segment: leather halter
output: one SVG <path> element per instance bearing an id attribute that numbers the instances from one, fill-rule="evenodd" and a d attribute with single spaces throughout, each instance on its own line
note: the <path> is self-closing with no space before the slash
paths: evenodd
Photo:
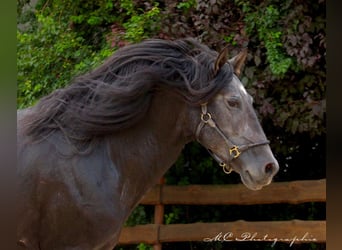
<path id="1" fill-rule="evenodd" d="M 199 139 L 200 133 L 203 127 L 207 124 L 211 127 L 215 129 L 222 138 L 223 138 L 227 145 L 229 149 L 229 154 L 230 158 L 226 164 L 223 160 L 222 160 L 215 154 L 208 150 L 209 152 L 212 156 L 219 164 L 223 169 L 223 170 L 226 174 L 230 174 L 233 170 L 230 164 L 231 161 L 239 157 L 241 153 L 251 148 L 263 145 L 269 144 L 269 141 L 267 140 L 261 142 L 255 143 L 245 144 L 238 146 L 229 139 L 216 124 L 211 115 L 207 110 L 207 103 L 203 103 L 205 104 L 201 104 L 201 111 L 202 109 L 201 117 L 201 121 L 197 127 L 196 132 L 196 138 L 199 142 L 200 141 Z"/>

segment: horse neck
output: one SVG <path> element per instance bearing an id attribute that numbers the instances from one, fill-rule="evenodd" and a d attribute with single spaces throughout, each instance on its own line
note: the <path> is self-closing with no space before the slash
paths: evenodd
<path id="1" fill-rule="evenodd" d="M 160 94 L 151 100 L 151 105 L 147 114 L 141 123 L 116 135 L 114 135 L 110 143 L 111 155 L 112 161 L 119 171 L 122 188 L 122 195 L 126 194 L 130 197 L 123 197 L 119 200 L 124 200 L 131 199 L 132 206 L 139 201 L 142 195 L 157 182 L 177 159 L 187 141 L 184 135 L 184 127 L 186 115 L 186 104 L 170 94 Z"/>

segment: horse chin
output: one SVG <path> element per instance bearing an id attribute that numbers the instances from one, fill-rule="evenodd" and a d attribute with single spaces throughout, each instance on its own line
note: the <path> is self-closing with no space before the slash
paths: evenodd
<path id="1" fill-rule="evenodd" d="M 269 184 L 269 183 L 260 184 L 253 180 L 253 178 L 248 171 L 244 171 L 243 173 L 240 173 L 241 180 L 244 185 L 249 189 L 255 191 L 260 190 L 265 186 Z"/>

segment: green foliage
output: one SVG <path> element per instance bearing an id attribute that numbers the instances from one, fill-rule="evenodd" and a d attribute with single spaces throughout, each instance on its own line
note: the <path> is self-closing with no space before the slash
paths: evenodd
<path id="1" fill-rule="evenodd" d="M 59 23 L 63 23 L 72 29 L 77 31 L 78 35 L 83 37 L 88 44 L 95 50 L 100 50 L 106 43 L 106 36 L 109 30 L 108 26 L 117 20 L 116 15 L 113 15 L 113 10 L 115 9 L 114 2 L 110 0 L 90 1 L 92 0 L 42 0 L 38 2 L 37 8 L 41 11 L 43 15 L 52 17 Z"/>
<path id="2" fill-rule="evenodd" d="M 234 46 L 238 45 L 234 38 L 235 38 L 236 34 L 235 33 L 231 33 L 231 34 L 224 36 L 223 39 L 227 44 L 232 44 L 230 45 Z"/>
<path id="3" fill-rule="evenodd" d="M 165 214 L 164 217 L 165 217 L 164 224 L 168 225 L 176 222 L 180 219 L 180 215 L 182 214 L 182 209 L 176 206 L 171 206 L 171 211 Z"/>
<path id="4" fill-rule="evenodd" d="M 151 246 L 147 245 L 143 243 L 139 243 L 141 244 L 138 244 L 137 249 L 140 250 L 151 250 L 154 248 Z"/>
<path id="5" fill-rule="evenodd" d="M 109 48 L 104 48 L 100 51 L 96 53 L 85 42 L 84 38 L 75 33 L 63 23 L 59 23 L 50 16 L 45 16 L 39 12 L 36 12 L 36 23 L 32 23 L 32 30 L 24 31 L 18 30 L 17 33 L 18 46 L 17 44 L 18 90 L 18 107 L 20 108 L 31 105 L 40 97 L 49 93 L 53 90 L 64 86 L 69 82 L 72 77 L 93 67 L 99 63 L 112 52 Z"/>
<path id="6" fill-rule="evenodd" d="M 140 8 L 137 9 L 134 5 L 133 0 L 120 0 L 120 7 L 124 10 L 127 17 L 129 17 L 127 21 L 123 23 L 123 26 L 126 30 L 124 38 L 131 42 L 138 42 L 144 39 L 149 37 L 153 34 L 159 30 L 159 22 L 161 17 L 160 14 L 160 10 L 158 7 L 158 2 L 154 3 L 154 5 L 151 9 L 146 11 Z"/>
<path id="7" fill-rule="evenodd" d="M 273 5 L 265 5 L 255 9 L 257 10 L 252 10 L 251 3 L 247 2 L 237 1 L 241 6 L 245 13 L 246 30 L 249 35 L 253 35 L 253 32 L 257 31 L 258 37 L 261 43 L 265 45 L 267 58 L 272 73 L 277 76 L 283 76 L 289 70 L 290 66 L 293 66 L 293 62 L 292 58 L 286 55 L 282 42 L 282 28 L 280 22 L 281 15 L 279 10 Z"/>
<path id="8" fill-rule="evenodd" d="M 149 224 L 151 219 L 146 211 L 146 207 L 141 205 L 138 205 L 133 211 L 130 216 L 125 223 L 125 226 L 133 226 L 137 224 Z"/>
<path id="9" fill-rule="evenodd" d="M 195 0 L 185 0 L 185 1 L 178 3 L 177 6 L 178 9 L 182 9 L 182 10 L 186 11 L 192 8 L 196 8 L 197 5 L 197 1 Z"/>
<path id="10" fill-rule="evenodd" d="M 126 249 L 143 250 L 152 250 L 153 248 L 152 246 L 142 243 L 139 244 L 135 247 L 127 248 L 129 247 L 118 247 L 114 249 L 122 250 Z"/>

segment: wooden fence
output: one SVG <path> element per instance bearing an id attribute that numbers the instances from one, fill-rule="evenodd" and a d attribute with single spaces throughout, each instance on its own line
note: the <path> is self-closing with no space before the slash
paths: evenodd
<path id="1" fill-rule="evenodd" d="M 326 179 L 320 180 L 297 181 L 273 183 L 259 191 L 250 191 L 243 184 L 225 185 L 203 185 L 171 186 L 160 184 L 156 186 L 142 198 L 140 205 L 155 205 L 155 213 L 154 224 L 143 225 L 139 225 L 132 227 L 126 227 L 122 230 L 119 241 L 119 245 L 144 243 L 154 245 L 155 250 L 162 248 L 162 243 L 167 242 L 204 241 L 267 241 L 288 242 L 289 244 L 315 242 L 326 242 L 326 221 L 304 221 L 300 220 L 280 221 L 268 221 L 250 222 L 241 220 L 232 222 L 212 223 L 174 224 L 167 225 L 163 225 L 164 209 L 164 205 L 176 204 L 191 205 L 238 205 L 271 204 L 279 203 L 298 204 L 308 202 L 326 202 Z M 251 233 L 249 236 L 247 232 Z"/>

